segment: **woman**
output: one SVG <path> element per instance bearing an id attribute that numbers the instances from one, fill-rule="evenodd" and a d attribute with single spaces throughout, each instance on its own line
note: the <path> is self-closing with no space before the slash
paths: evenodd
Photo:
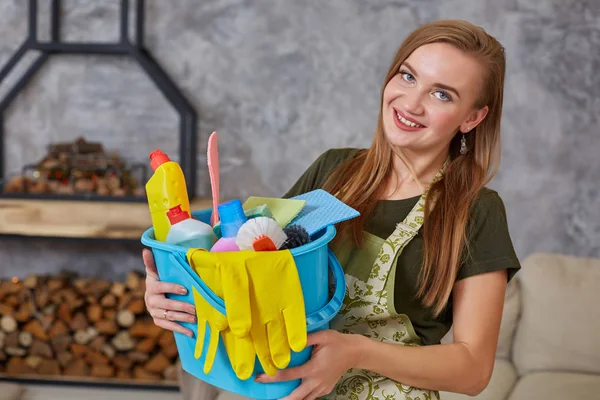
<path id="1" fill-rule="evenodd" d="M 439 398 L 439 390 L 475 395 L 486 387 L 492 373 L 506 285 L 520 267 L 509 235 L 503 203 L 497 193 L 485 187 L 496 171 L 499 160 L 505 60 L 503 47 L 482 29 L 464 21 L 439 21 L 421 26 L 407 37 L 394 58 L 382 90 L 380 114 L 373 142 L 369 149 L 337 149 L 326 152 L 310 167 L 286 195 L 291 196 L 322 187 L 361 213 L 361 217 L 340 224 L 338 236 L 332 246 L 344 268 L 347 282 L 347 295 L 340 313 L 333 321 L 330 329 L 309 336 L 309 345 L 315 346 L 311 360 L 306 365 L 281 371 L 276 377 L 258 376 L 258 381 L 267 382 L 302 378 L 302 383 L 286 400 L 314 399 L 321 396 L 331 399 L 372 399 Z M 175 291 L 174 285 L 158 283 L 150 255 L 146 253 L 144 258 L 148 271 L 147 305 L 157 324 L 167 329 L 183 332 L 183 328 L 172 321 L 191 321 L 194 308 L 163 299 L 164 293 Z M 454 325 L 454 343 L 440 345 L 440 340 Z M 209 390 L 199 380 L 196 389 Z M 165 309 L 169 310 L 168 321 L 162 319 Z"/>

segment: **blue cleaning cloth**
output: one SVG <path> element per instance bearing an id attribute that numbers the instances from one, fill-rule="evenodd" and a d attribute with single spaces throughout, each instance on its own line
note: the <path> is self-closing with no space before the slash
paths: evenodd
<path id="1" fill-rule="evenodd" d="M 331 225 L 360 216 L 359 212 L 344 203 L 324 190 L 318 189 L 316 190 L 293 197 L 293 199 L 306 201 L 305 206 L 290 224 L 298 224 L 304 227 L 310 236 Z"/>

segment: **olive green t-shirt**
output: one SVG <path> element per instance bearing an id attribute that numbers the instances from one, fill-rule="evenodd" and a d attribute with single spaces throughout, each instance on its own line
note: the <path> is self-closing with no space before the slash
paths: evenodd
<path id="1" fill-rule="evenodd" d="M 503 269 L 507 269 L 509 281 L 520 268 L 520 263 L 515 253 L 508 229 L 504 205 L 497 192 L 484 188 L 472 209 L 469 225 L 470 239 L 469 257 L 459 269 L 456 280 L 463 279 L 474 275 Z M 425 345 L 437 344 L 452 326 L 452 302 L 451 297 L 445 311 L 435 318 L 431 309 L 423 305 L 416 295 L 418 276 L 423 260 L 423 234 L 421 229 L 418 235 L 409 242 L 398 257 L 396 268 L 396 276 L 394 302 L 396 312 L 408 316 L 417 334 Z M 322 154 L 306 171 L 283 197 L 287 198 L 321 188 L 334 169 L 342 163 L 357 154 L 361 149 L 346 148 L 330 150 Z M 383 239 L 389 238 L 398 223 L 405 219 L 419 199 L 418 197 L 399 200 L 382 200 L 378 201 L 365 227 L 366 231 Z"/>

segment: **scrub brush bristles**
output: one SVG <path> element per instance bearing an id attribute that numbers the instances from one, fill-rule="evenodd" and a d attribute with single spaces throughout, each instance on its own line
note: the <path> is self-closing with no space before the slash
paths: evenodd
<path id="1" fill-rule="evenodd" d="M 288 238 L 281 248 L 282 249 L 290 249 L 302 246 L 310 242 L 310 237 L 308 233 L 304 227 L 300 225 L 296 224 L 285 226 L 284 231 Z"/>
<path id="2" fill-rule="evenodd" d="M 270 251 L 274 251 L 280 248 L 287 239 L 287 237 L 283 230 L 274 219 L 267 217 L 258 217 L 250 219 L 241 226 L 236 237 L 236 243 L 241 250 Z"/>

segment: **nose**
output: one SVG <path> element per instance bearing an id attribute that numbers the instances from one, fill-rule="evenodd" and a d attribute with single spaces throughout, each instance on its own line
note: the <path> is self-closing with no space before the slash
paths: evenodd
<path id="1" fill-rule="evenodd" d="M 417 90 L 412 90 L 404 94 L 403 99 L 404 111 L 410 113 L 414 115 L 422 115 L 424 111 L 421 94 Z"/>

